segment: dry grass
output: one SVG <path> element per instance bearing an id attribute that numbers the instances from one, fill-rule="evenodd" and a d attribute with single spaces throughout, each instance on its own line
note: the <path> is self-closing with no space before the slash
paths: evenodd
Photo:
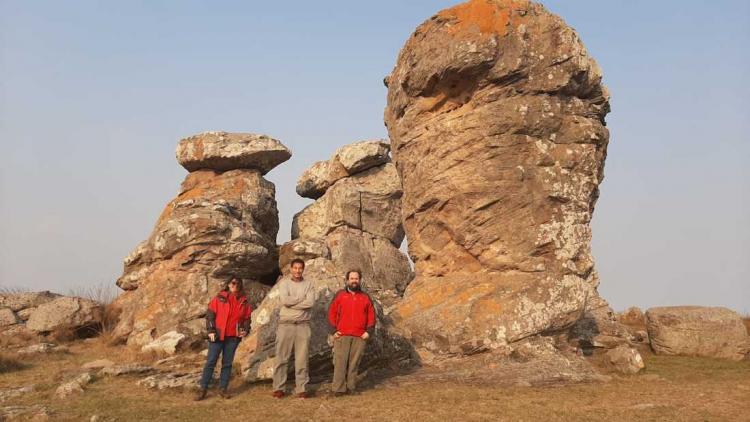
<path id="1" fill-rule="evenodd" d="M 749 334 L 750 334 L 750 316 L 745 315 L 747 316 L 743 317 L 743 321 Z"/>
<path id="2" fill-rule="evenodd" d="M 35 384 L 35 392 L 7 401 L 4 405 L 46 404 L 59 420 L 87 420 L 94 414 L 119 421 L 140 420 L 245 420 L 249 417 L 265 420 L 331 420 L 335 419 L 395 421 L 399 420 L 430 421 L 457 420 L 543 420 L 556 421 L 597 420 L 708 420 L 737 421 L 746 420 L 750 395 L 750 361 L 732 362 L 701 358 L 665 357 L 643 352 L 648 367 L 644 375 L 615 377 L 609 383 L 572 385 L 563 387 L 501 387 L 463 383 L 421 383 L 394 385 L 390 382 L 371 384 L 358 396 L 330 399 L 322 395 L 307 401 L 292 399 L 276 400 L 270 397 L 271 388 L 269 384 L 244 385 L 236 378 L 231 387 L 237 395 L 229 402 L 219 399 L 212 390 L 207 401 L 192 403 L 192 392 L 154 392 L 135 385 L 136 377 L 102 378 L 89 385 L 85 393 L 62 401 L 53 398 L 55 388 L 63 380 L 80 371 L 80 364 L 103 357 L 116 361 L 137 358 L 137 354 L 120 354 L 125 349 L 108 346 L 98 339 L 72 345 L 70 354 L 39 357 L 29 369 L 0 376 L 0 389 Z"/>

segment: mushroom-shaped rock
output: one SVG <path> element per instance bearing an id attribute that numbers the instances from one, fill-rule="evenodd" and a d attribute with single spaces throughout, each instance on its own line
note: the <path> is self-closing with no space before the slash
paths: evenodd
<path id="1" fill-rule="evenodd" d="M 265 174 L 291 157 L 291 151 L 279 141 L 268 136 L 248 133 L 208 132 L 184 138 L 179 142 L 176 153 L 177 160 L 184 168 L 191 172 L 202 169 L 225 171 L 236 169 L 257 169 L 261 174 Z"/>

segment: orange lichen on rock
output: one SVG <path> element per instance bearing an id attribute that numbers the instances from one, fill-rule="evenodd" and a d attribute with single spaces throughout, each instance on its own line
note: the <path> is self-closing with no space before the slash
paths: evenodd
<path id="1" fill-rule="evenodd" d="M 438 16 L 456 21 L 454 25 L 448 27 L 448 32 L 455 35 L 465 32 L 478 32 L 482 34 L 496 34 L 503 36 L 507 34 L 509 25 L 516 27 L 527 19 L 524 16 L 529 6 L 529 1 L 525 0 L 470 0 L 470 1 L 439 12 Z M 516 10 L 522 12 L 514 14 Z"/>

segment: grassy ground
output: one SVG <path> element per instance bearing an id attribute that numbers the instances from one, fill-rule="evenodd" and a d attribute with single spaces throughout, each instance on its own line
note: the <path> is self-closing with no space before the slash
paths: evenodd
<path id="1" fill-rule="evenodd" d="M 308 400 L 289 398 L 278 400 L 270 397 L 271 387 L 267 384 L 248 386 L 236 379 L 232 386 L 236 396 L 228 401 L 218 398 L 213 391 L 204 402 L 192 402 L 193 392 L 155 392 L 135 385 L 136 377 L 100 379 L 89 385 L 84 393 L 64 400 L 54 399 L 54 391 L 62 381 L 79 372 L 80 364 L 103 357 L 118 361 L 132 361 L 139 357 L 97 342 L 72 344 L 69 353 L 48 355 L 30 359 L 27 367 L 0 375 L 0 390 L 34 384 L 36 391 L 4 402 L 0 406 L 44 404 L 51 408 L 54 420 L 89 420 L 92 415 L 120 421 L 141 420 L 323 420 L 342 419 L 395 421 L 400 420 L 425 421 L 464 420 L 686 420 L 747 421 L 750 413 L 750 361 L 730 362 L 710 359 L 654 356 L 644 351 L 647 369 L 642 375 L 615 377 L 608 383 L 541 388 L 527 387 L 504 388 L 462 383 L 430 383 L 393 386 L 389 382 L 364 391 L 360 395 L 331 399 L 324 395 Z"/>

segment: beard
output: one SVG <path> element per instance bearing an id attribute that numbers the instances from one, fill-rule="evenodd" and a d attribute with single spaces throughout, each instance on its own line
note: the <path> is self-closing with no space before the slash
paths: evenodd
<path id="1" fill-rule="evenodd" d="M 354 283 L 356 284 L 349 284 L 347 285 L 347 289 L 351 291 L 357 292 L 361 290 L 360 284 L 358 283 Z"/>

